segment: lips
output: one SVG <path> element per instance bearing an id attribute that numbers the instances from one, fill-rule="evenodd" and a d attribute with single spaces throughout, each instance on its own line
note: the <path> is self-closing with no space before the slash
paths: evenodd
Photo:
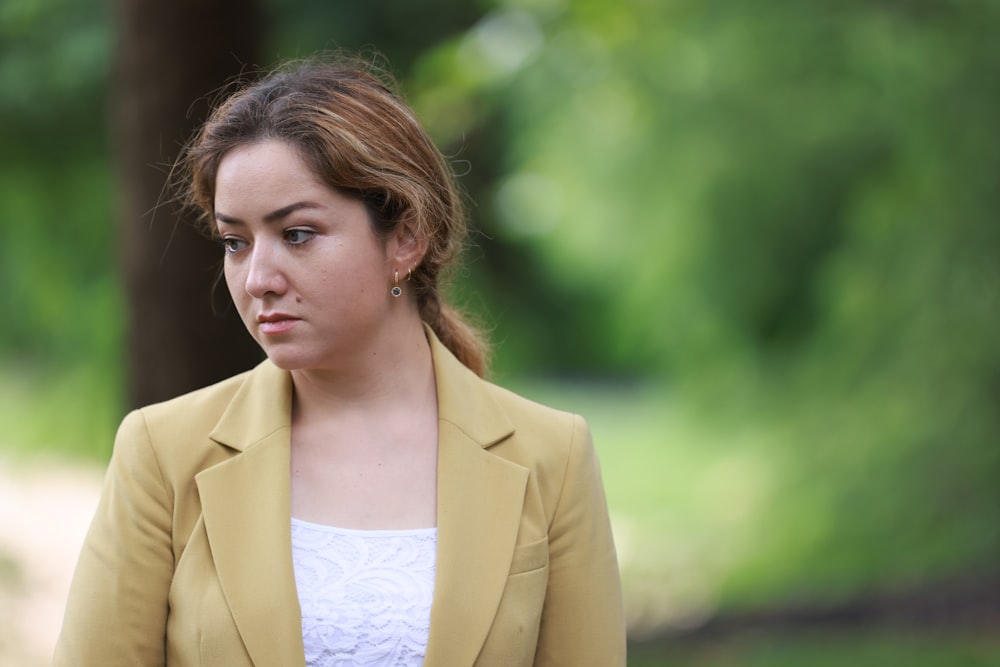
<path id="1" fill-rule="evenodd" d="M 272 335 L 284 333 L 292 329 L 300 321 L 299 318 L 283 313 L 261 313 L 257 318 L 259 331 L 263 334 Z"/>

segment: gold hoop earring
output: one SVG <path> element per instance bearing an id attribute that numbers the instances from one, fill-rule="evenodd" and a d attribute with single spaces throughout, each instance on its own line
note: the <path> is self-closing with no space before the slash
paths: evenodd
<path id="1" fill-rule="evenodd" d="M 390 293 L 392 297 L 397 298 L 402 295 L 402 290 L 399 286 L 398 275 L 398 270 L 394 270 L 394 286 L 391 288 Z"/>

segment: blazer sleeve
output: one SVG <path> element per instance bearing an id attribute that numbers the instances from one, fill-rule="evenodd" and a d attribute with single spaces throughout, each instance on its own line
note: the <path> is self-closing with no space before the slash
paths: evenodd
<path id="1" fill-rule="evenodd" d="M 164 665 L 168 590 L 172 579 L 173 559 L 171 530 L 172 496 L 161 472 L 142 413 L 137 410 L 126 417 L 119 428 L 99 504 L 82 549 L 71 586 L 62 629 L 55 649 L 54 666 L 147 666 Z"/>
<path id="2" fill-rule="evenodd" d="M 549 531 L 549 577 L 536 652 L 535 666 L 573 665 L 577 667 L 624 667 L 626 660 L 626 632 L 619 572 L 606 501 L 597 458 L 588 427 L 581 417 L 575 416 L 573 423 L 572 441 L 562 488 Z"/>

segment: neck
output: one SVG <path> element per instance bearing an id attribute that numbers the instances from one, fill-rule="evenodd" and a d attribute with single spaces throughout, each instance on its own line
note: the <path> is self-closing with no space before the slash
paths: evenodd
<path id="1" fill-rule="evenodd" d="M 412 317 L 400 326 L 392 328 L 390 339 L 381 342 L 377 341 L 336 370 L 292 370 L 291 374 L 294 388 L 294 411 L 296 419 L 309 418 L 313 415 L 331 415 L 342 412 L 376 410 L 386 407 L 397 408 L 417 401 L 424 403 L 434 391 L 434 374 L 430 345 L 419 317 Z"/>

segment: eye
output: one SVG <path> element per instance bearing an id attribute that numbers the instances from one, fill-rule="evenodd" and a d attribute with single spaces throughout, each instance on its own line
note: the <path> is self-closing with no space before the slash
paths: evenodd
<path id="1" fill-rule="evenodd" d="M 221 242 L 225 255 L 233 255 L 246 247 L 246 242 L 240 239 L 233 237 L 224 237 Z"/>
<path id="2" fill-rule="evenodd" d="M 315 232 L 304 229 L 288 229 L 283 233 L 285 242 L 290 245 L 301 245 L 311 240 L 316 234 Z"/>

